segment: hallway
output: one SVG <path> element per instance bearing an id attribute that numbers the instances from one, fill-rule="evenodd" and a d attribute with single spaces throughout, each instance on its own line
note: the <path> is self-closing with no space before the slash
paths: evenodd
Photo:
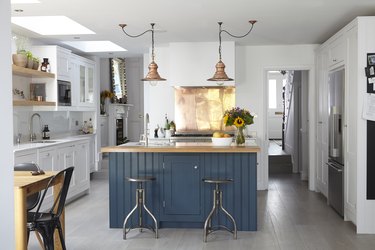
<path id="1" fill-rule="evenodd" d="M 270 175 L 269 191 L 258 191 L 258 232 L 238 232 L 238 240 L 233 240 L 227 232 L 220 232 L 210 235 L 206 244 L 202 240 L 203 231 L 199 229 L 160 229 L 160 239 L 154 239 L 152 234 L 147 231 L 141 234 L 136 229 L 130 232 L 128 240 L 122 240 L 122 229 L 108 229 L 108 178 L 96 178 L 91 181 L 91 193 L 76 201 L 69 204 L 66 209 L 66 234 L 67 250 L 100 250 L 104 249 L 155 250 L 184 249 L 188 250 L 205 249 L 225 250 L 254 249 L 260 250 L 265 249 L 283 249 L 287 250 L 318 249 L 322 250 L 335 249 L 340 250 L 344 249 L 373 250 L 375 246 L 375 235 L 355 235 L 355 226 L 348 222 L 344 222 L 326 203 L 326 199 L 320 194 L 307 190 L 307 182 L 300 181 L 298 175 L 294 174 Z M 29 249 L 33 250 L 40 249 L 35 238 L 35 234 L 31 234 Z"/>

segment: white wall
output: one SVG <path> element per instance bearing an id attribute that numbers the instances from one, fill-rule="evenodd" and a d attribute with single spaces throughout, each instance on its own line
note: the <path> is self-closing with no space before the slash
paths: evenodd
<path id="1" fill-rule="evenodd" d="M 19 132 L 22 134 L 21 141 L 25 142 L 30 139 L 30 133 L 29 129 L 30 125 L 30 118 L 33 113 L 38 113 L 41 117 L 41 121 L 42 125 L 48 125 L 50 131 L 51 139 L 52 139 L 64 136 L 76 135 L 79 134 L 85 120 L 88 121 L 90 117 L 95 124 L 96 121 L 94 112 L 77 112 L 55 111 L 38 111 L 38 112 L 27 110 L 20 108 L 15 108 L 13 114 L 13 121 L 14 141 Z M 37 136 L 37 139 L 41 139 L 41 134 L 40 125 L 37 117 L 33 117 L 33 129 Z M 76 125 L 76 121 L 78 121 L 78 125 Z"/>
<path id="2" fill-rule="evenodd" d="M 104 90 L 111 90 L 110 67 L 109 59 L 107 58 L 101 58 L 100 61 L 100 81 L 99 86 L 100 84 L 100 89 L 99 93 Z"/>
<path id="3" fill-rule="evenodd" d="M 272 139 L 281 139 L 282 137 L 282 119 L 283 115 L 280 113 L 283 112 L 283 100 L 282 96 L 283 86 L 283 79 L 285 79 L 285 76 L 283 75 L 278 71 L 276 72 L 268 72 L 268 81 L 272 79 L 276 80 L 276 108 L 268 108 L 268 130 L 269 138 Z M 275 114 L 278 112 L 280 114 Z"/>
<path id="4" fill-rule="evenodd" d="M 318 45 L 293 45 L 289 46 L 236 46 L 235 66 L 236 105 L 248 109 L 252 112 L 256 112 L 255 124 L 247 127 L 248 133 L 256 132 L 259 139 L 261 150 L 258 156 L 258 189 L 268 189 L 268 158 L 267 109 L 268 105 L 267 98 L 268 90 L 266 86 L 267 72 L 269 70 L 291 69 L 292 70 L 309 70 L 309 116 L 310 124 L 314 124 L 315 118 L 315 108 L 314 104 L 315 92 L 314 81 L 315 71 L 315 49 Z M 144 96 L 145 112 L 150 113 L 150 125 L 151 135 L 153 130 L 158 125 L 164 124 L 164 114 L 168 114 L 169 120 L 174 119 L 174 90 L 168 80 L 169 68 L 169 52 L 168 47 L 158 47 L 154 50 L 156 55 L 155 60 L 159 67 L 158 71 L 161 76 L 168 79 L 154 88 L 145 83 Z M 309 128 L 309 137 L 313 139 L 308 143 L 315 143 L 315 128 Z M 150 61 L 149 55 L 144 55 L 144 66 L 145 74 L 148 72 L 147 67 Z M 316 185 L 313 178 L 309 181 L 310 189 L 314 189 Z M 309 155 L 315 155 L 314 147 L 311 145 Z M 314 157 L 311 157 L 309 165 L 314 166 Z M 205 86 L 205 81 L 202 79 L 202 86 Z M 314 177 L 315 175 L 310 173 L 309 175 Z M 310 171 L 314 170 L 313 166 Z"/>
<path id="5" fill-rule="evenodd" d="M 301 83 L 301 97 L 302 101 L 301 106 L 301 126 L 299 132 L 300 132 L 301 140 L 302 145 L 309 145 L 309 139 L 308 135 L 309 129 L 309 116 L 308 118 L 309 110 L 308 101 L 309 95 L 308 91 L 309 85 L 314 83 L 309 83 L 309 75 L 308 71 L 302 71 L 301 74 L 302 74 Z M 307 180 L 309 173 L 308 174 L 309 156 L 309 148 L 310 147 L 306 146 L 302 148 L 300 156 L 302 158 L 299 163 L 303 163 L 299 166 L 299 170 L 301 173 L 301 179 L 303 180 Z M 313 154 L 310 158 L 315 158 Z"/>
<path id="6" fill-rule="evenodd" d="M 135 105 L 129 110 L 128 125 L 128 139 L 131 141 L 138 141 L 140 137 L 140 134 L 143 134 L 144 126 L 143 122 L 144 110 L 144 102 L 143 98 L 144 94 L 144 82 L 140 81 L 143 77 L 143 58 L 126 58 L 125 63 L 127 90 L 128 100 L 127 98 L 128 103 Z"/>
<path id="7" fill-rule="evenodd" d="M 298 124 L 298 109 L 296 109 L 298 104 L 298 90 L 300 86 L 301 71 L 294 71 L 293 76 L 293 82 L 287 81 L 285 92 L 285 102 L 286 108 L 285 113 L 286 117 L 285 136 L 285 152 L 291 155 L 292 157 L 293 168 L 293 172 L 296 173 L 296 167 L 298 164 L 297 158 L 298 154 L 298 148 L 296 142 L 297 137 L 295 132 L 297 128 Z"/>
<path id="8" fill-rule="evenodd" d="M 0 62 L 0 77 L 1 87 L 0 96 L 1 116 L 2 122 L 1 129 L 0 152 L 1 150 L 0 165 L 2 168 L 0 178 L 0 198 L 1 202 L 0 211 L 0 242 L 2 249 L 15 249 L 14 208 L 13 181 L 13 141 L 12 137 L 13 133 L 12 118 L 12 96 L 11 57 L 11 35 L 10 14 L 11 12 L 9 0 L 0 1 L 0 37 L 2 38 L 0 41 L 0 55 L 4 56 Z"/>
<path id="9" fill-rule="evenodd" d="M 149 124 L 151 138 L 154 135 L 153 131 L 158 125 L 163 126 L 165 123 L 165 114 L 167 114 L 169 120 L 175 120 L 174 115 L 174 89 L 171 85 L 169 78 L 168 80 L 169 70 L 169 47 L 159 47 L 155 49 L 155 61 L 158 65 L 158 71 L 161 77 L 167 79 L 167 81 L 159 82 L 158 86 L 151 86 L 146 82 L 144 82 L 144 112 L 149 114 L 150 118 L 150 126 Z M 150 61 L 149 55 L 144 55 L 144 77 L 148 71 L 148 65 Z"/>
<path id="10" fill-rule="evenodd" d="M 315 109 L 314 105 L 315 91 L 314 86 L 315 82 L 314 78 L 315 74 L 315 49 L 318 45 L 291 45 L 289 46 L 240 46 L 236 47 L 236 67 L 235 71 L 236 87 L 236 105 L 242 107 L 247 108 L 257 114 L 254 124 L 248 127 L 248 131 L 256 131 L 259 141 L 261 149 L 258 159 L 259 163 L 258 168 L 258 189 L 268 189 L 268 159 L 267 110 L 267 98 L 268 90 L 266 84 L 267 70 L 278 70 L 282 68 L 286 70 L 309 70 L 309 122 L 314 125 L 315 117 Z M 310 124 L 309 130 L 310 145 L 314 145 L 315 143 L 315 129 Z M 315 189 L 314 178 L 309 179 L 309 189 Z M 314 157 L 310 157 L 310 171 L 314 171 Z M 310 146 L 310 154 L 315 156 L 314 147 Z M 310 176 L 314 177 L 315 175 L 310 173 Z"/>

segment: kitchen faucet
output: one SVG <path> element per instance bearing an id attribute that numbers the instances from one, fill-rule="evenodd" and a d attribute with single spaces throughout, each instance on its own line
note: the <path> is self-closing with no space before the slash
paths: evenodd
<path id="1" fill-rule="evenodd" d="M 144 127 L 144 132 L 145 146 L 148 146 L 148 139 L 149 127 L 148 129 L 149 121 L 149 115 L 147 112 L 145 116 Z"/>
<path id="2" fill-rule="evenodd" d="M 29 131 L 30 133 L 30 140 L 31 142 L 35 140 L 36 138 L 36 134 L 34 133 L 33 124 L 33 119 L 36 115 L 39 118 L 40 132 L 42 129 L 41 116 L 37 113 L 35 113 L 31 116 L 30 121 Z"/>

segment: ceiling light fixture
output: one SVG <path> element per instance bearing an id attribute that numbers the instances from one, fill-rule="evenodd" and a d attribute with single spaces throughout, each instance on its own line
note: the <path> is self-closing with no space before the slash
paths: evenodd
<path id="1" fill-rule="evenodd" d="M 147 30 L 142 33 L 138 35 L 131 35 L 127 33 L 124 29 L 127 25 L 125 24 L 119 24 L 119 25 L 122 29 L 123 32 L 128 36 L 134 38 L 140 37 L 141 36 L 148 32 L 151 32 L 152 36 L 152 52 L 151 56 L 152 58 L 151 62 L 148 67 L 149 71 L 146 76 L 146 77 L 141 80 L 143 81 L 147 81 L 151 84 L 150 85 L 154 86 L 160 81 L 166 81 L 166 79 L 160 77 L 160 76 L 157 70 L 158 69 L 158 65 L 156 64 L 154 60 L 155 56 L 154 49 L 154 27 L 155 23 L 151 23 L 151 29 Z"/>
<path id="2" fill-rule="evenodd" d="M 234 35 L 225 30 L 223 30 L 221 26 L 223 22 L 218 22 L 219 26 L 219 62 L 215 65 L 216 71 L 213 77 L 206 80 L 209 81 L 216 81 L 217 85 L 223 85 L 225 81 L 233 81 L 234 79 L 228 77 L 226 73 L 225 72 L 225 65 L 222 61 L 221 46 L 221 33 L 224 32 L 231 36 L 235 38 L 242 38 L 248 35 L 252 30 L 254 25 L 257 21 L 255 20 L 250 20 L 249 22 L 251 25 L 250 29 L 246 34 L 239 36 Z"/>
<path id="3" fill-rule="evenodd" d="M 110 52 L 119 51 L 117 52 L 123 51 L 127 51 L 127 50 L 114 43 L 110 41 L 65 41 L 61 42 L 63 43 L 80 50 L 84 52 Z"/>
<path id="4" fill-rule="evenodd" d="M 40 3 L 40 1 L 38 0 L 11 0 L 11 4 L 27 4 Z"/>
<path id="5" fill-rule="evenodd" d="M 37 33 L 41 35 L 73 35 L 90 34 L 94 34 L 96 33 L 80 24 L 69 18 L 65 16 L 20 16 L 18 17 L 11 17 L 11 21 L 12 23 Z"/>

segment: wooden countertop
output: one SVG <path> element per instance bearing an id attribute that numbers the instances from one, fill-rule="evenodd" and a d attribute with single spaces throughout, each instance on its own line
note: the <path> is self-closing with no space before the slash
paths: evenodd
<path id="1" fill-rule="evenodd" d="M 232 144 L 232 146 L 213 146 L 211 142 L 206 143 L 198 142 L 179 142 L 172 145 L 158 145 L 150 144 L 149 146 L 139 145 L 135 145 L 135 143 L 129 143 L 129 145 L 125 144 L 117 146 L 113 146 L 105 147 L 101 148 L 101 152 L 105 153 L 116 152 L 141 152 L 164 153 L 218 153 L 253 153 L 260 152 L 260 147 L 256 146 L 236 146 Z"/>

